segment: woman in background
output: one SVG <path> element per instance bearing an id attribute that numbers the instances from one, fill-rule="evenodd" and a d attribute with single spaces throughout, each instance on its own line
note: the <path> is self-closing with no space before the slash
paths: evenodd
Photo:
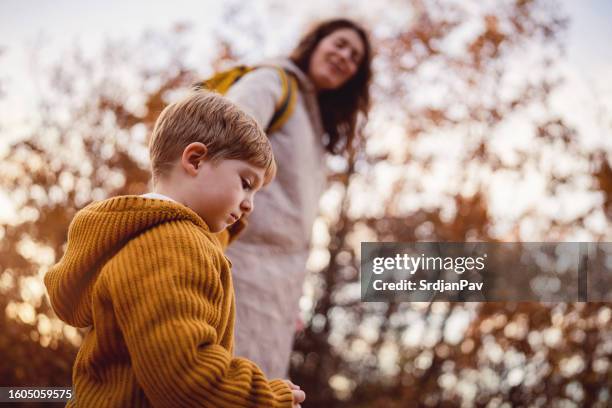
<path id="1" fill-rule="evenodd" d="M 299 308 L 310 245 L 312 227 L 318 213 L 319 201 L 326 184 L 325 153 L 343 155 L 354 146 L 358 114 L 366 117 L 370 105 L 369 86 L 371 78 L 371 49 L 366 31 L 352 20 L 336 19 L 320 23 L 303 37 L 289 58 L 264 62 L 261 67 L 245 75 L 231 87 L 226 96 L 256 118 L 265 130 L 274 114 L 283 91 L 281 80 L 276 67 L 280 67 L 297 79 L 299 90 L 294 108 L 286 122 L 276 131 L 268 135 L 273 149 L 278 168 L 276 179 L 258 194 L 257 201 L 244 232 L 229 248 L 227 254 L 233 265 L 233 275 L 236 298 L 235 355 L 247 357 L 258 364 L 268 376 L 286 378 Z"/>

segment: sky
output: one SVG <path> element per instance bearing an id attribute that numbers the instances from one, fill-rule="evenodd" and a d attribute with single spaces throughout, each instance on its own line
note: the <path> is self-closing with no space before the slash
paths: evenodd
<path id="1" fill-rule="evenodd" d="M 219 19 L 229 3 L 240 8 L 239 1 L 222 2 L 209 0 L 160 2 L 139 0 L 131 1 L 110 0 L 102 2 L 86 2 L 71 0 L 44 1 L 40 0 L 1 0 L 0 7 L 0 78 L 12 78 L 4 86 L 4 91 L 11 97 L 4 101 L 0 101 L 0 118 L 3 122 L 18 125 L 24 114 L 32 107 L 33 99 L 29 95 L 33 90 L 28 88 L 28 51 L 41 45 L 50 50 L 65 50 L 76 44 L 82 45 L 84 49 L 94 52 L 105 39 L 137 38 L 146 29 L 166 30 L 177 22 L 194 22 L 194 35 L 205 40 L 207 30 Z M 607 80 L 612 72 L 612 48 L 606 43 L 612 36 L 612 0 L 558 0 L 560 6 L 564 8 L 571 19 L 566 43 L 570 75 L 577 86 L 568 91 L 574 93 L 578 87 L 612 101 L 612 82 Z M 330 3 L 318 0 L 311 0 L 307 6 L 292 5 L 293 17 L 282 17 L 293 19 L 298 25 L 300 21 L 299 14 L 317 14 L 313 10 L 335 9 L 325 5 Z M 261 8 L 254 7 L 254 12 L 264 12 L 266 2 L 260 2 Z M 278 39 L 286 38 L 289 33 L 274 33 Z M 283 4 L 273 0 L 271 4 Z M 568 106 L 568 110 L 573 110 L 574 106 Z M 284 42 L 294 41 L 291 37 Z"/>
<path id="2" fill-rule="evenodd" d="M 598 69 L 608 69 L 608 74 L 612 66 L 612 49 L 609 45 L 609 40 L 612 36 L 612 27 L 610 23 L 612 16 L 612 2 L 608 0 L 589 0 L 585 1 L 575 0 L 565 0 L 560 3 L 568 13 L 571 19 L 568 41 L 569 58 L 578 64 L 588 75 L 594 65 Z"/>
<path id="3" fill-rule="evenodd" d="M 206 43 L 207 35 L 229 6 L 240 7 L 240 1 L 180 0 L 169 2 L 108 0 L 104 2 L 85 2 L 73 0 L 42 1 L 24 0 L 1 0 L 0 5 L 0 81 L 5 98 L 0 99 L 0 149 L 0 156 L 9 142 L 27 133 L 27 118 L 36 105 L 36 89 L 32 82 L 31 50 L 41 48 L 47 53 L 42 56 L 52 60 L 77 44 L 87 52 L 96 53 L 105 39 L 136 39 L 147 29 L 166 31 L 177 22 L 192 22 L 194 29 L 191 35 L 200 51 L 210 50 L 212 45 Z M 606 121 L 612 116 L 612 49 L 607 43 L 612 36 L 612 0 L 558 0 L 559 4 L 571 18 L 566 40 L 567 57 L 560 65 L 567 79 L 565 85 L 556 92 L 551 105 L 595 145 L 610 139 L 610 123 L 604 123 L 593 106 L 600 106 L 607 110 Z M 299 32 L 297 28 L 307 17 L 320 17 L 338 10 L 342 1 L 332 2 L 320 0 L 291 4 L 290 12 L 286 2 L 271 0 L 265 2 L 248 3 L 253 13 L 266 13 L 267 5 L 273 4 L 272 10 L 285 19 L 281 26 L 292 31 L 279 32 L 273 23 L 263 33 L 276 41 L 272 49 L 282 49 L 294 43 Z M 388 4 L 402 4 L 394 0 L 377 3 L 354 0 L 355 4 L 382 9 Z M 0 194 L 0 220 L 6 198 Z M 255 49 L 253 53 L 269 54 L 271 49 Z M 396 13 L 401 22 L 400 10 L 389 7 L 387 12 Z M 500 206 L 508 202 L 500 192 Z M 511 127 L 506 131 L 516 133 L 518 128 Z M 237 20 L 237 31 L 241 22 Z"/>

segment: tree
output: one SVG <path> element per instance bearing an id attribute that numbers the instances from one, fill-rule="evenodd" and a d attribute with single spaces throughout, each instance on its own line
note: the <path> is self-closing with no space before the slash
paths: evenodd
<path id="1" fill-rule="evenodd" d="M 66 242 L 68 225 L 77 210 L 89 202 L 116 195 L 138 194 L 146 191 L 149 178 L 146 159 L 146 138 L 154 121 L 167 102 L 169 92 L 187 85 L 192 81 L 182 63 L 183 56 L 180 41 L 184 27 L 179 25 L 172 32 L 164 34 L 147 33 L 135 44 L 111 42 L 106 45 L 101 58 L 87 59 L 79 49 L 50 70 L 50 81 L 40 84 L 44 93 L 38 110 L 39 116 L 31 134 L 10 146 L 0 166 L 2 189 L 10 192 L 17 211 L 14 222 L 1 227 L 4 237 L 0 245 L 2 264 L 0 310 L 7 310 L 2 316 L 2 326 L 6 328 L 0 335 L 0 344 L 5 357 L 0 365 L 1 376 L 13 386 L 49 385 L 64 386 L 71 383 L 71 368 L 81 336 L 77 331 L 62 324 L 53 314 L 48 304 L 43 298 L 42 278 L 50 266 L 61 257 Z M 162 63 L 156 68 L 144 63 L 144 54 L 153 47 Z"/>
<path id="2" fill-rule="evenodd" d="M 342 161 L 332 179 L 328 197 L 336 206 L 320 220 L 328 232 L 314 251 L 322 260 L 311 282 L 316 299 L 303 334 L 296 339 L 291 376 L 307 390 L 318 390 L 309 394 L 309 406 L 455 406 L 460 404 L 484 406 L 491 400 L 517 405 L 535 401 L 546 406 L 565 400 L 588 406 L 603 404 L 610 381 L 607 359 L 601 348 L 609 336 L 609 305 L 481 304 L 360 304 L 358 283 L 359 242 L 366 240 L 399 242 L 430 241 L 564 241 L 586 230 L 593 241 L 609 239 L 610 230 L 588 230 L 594 219 L 610 218 L 609 211 L 595 200 L 586 212 L 561 220 L 534 201 L 513 218 L 493 216 L 490 202 L 496 198 L 495 184 L 503 175 L 512 181 L 537 176 L 545 187 L 540 199 L 563 201 L 562 191 L 609 196 L 607 181 L 593 182 L 608 166 L 604 152 L 585 152 L 576 131 L 547 107 L 559 79 L 550 73 L 561 54 L 559 35 L 566 23 L 547 2 L 517 0 L 488 11 L 485 6 L 470 18 L 470 4 L 463 7 L 451 2 L 415 2 L 414 25 L 378 40 L 378 105 L 365 132 L 364 149 Z M 523 364 L 550 352 L 528 342 L 543 332 L 549 333 L 564 325 L 563 333 L 578 330 L 571 322 L 578 309 L 581 313 L 578 338 L 588 332 L 590 348 L 581 350 L 570 342 L 560 341 L 562 352 L 519 369 L 505 360 L 492 362 L 485 356 L 492 344 L 500 344 L 498 356 L 519 355 Z M 505 128 L 519 120 L 531 122 L 520 129 L 531 137 L 526 148 L 498 150 Z M 582 360 L 583 368 L 578 372 L 561 374 L 570 355 Z M 557 168 L 548 162 L 551 154 L 572 162 L 568 169 Z M 520 81 L 516 81 L 518 67 L 531 55 L 529 73 Z M 497 331 L 480 329 L 489 318 L 500 323 Z M 441 180 L 442 186 L 432 193 L 432 180 Z M 433 176 L 446 166 L 445 178 Z M 520 182 L 504 190 L 520 189 Z M 456 45 L 456 36 L 462 37 L 461 45 Z M 525 228 L 538 219 L 531 231 Z M 431 100 L 420 97 L 434 94 Z"/>
<path id="3" fill-rule="evenodd" d="M 376 51 L 375 107 L 351 155 L 329 158 L 330 177 L 316 229 L 305 307 L 306 328 L 296 339 L 290 375 L 308 394 L 307 406 L 486 406 L 497 403 L 552 405 L 564 400 L 586 406 L 604 406 L 610 382 L 610 304 L 462 303 L 360 303 L 359 298 L 359 241 L 461 241 L 564 240 L 586 235 L 594 241 L 610 239 L 610 231 L 605 228 L 612 215 L 612 175 L 608 152 L 583 147 L 580 135 L 550 108 L 550 97 L 562 81 L 553 68 L 562 56 L 561 34 L 566 23 L 553 3 L 543 0 L 508 0 L 491 6 L 450 1 L 389 3 L 410 10 L 408 22 L 398 26 L 396 13 L 357 9 L 373 29 Z M 137 42 L 110 42 L 100 56 L 87 57 L 77 50 L 52 68 L 41 67 L 43 101 L 33 118 L 31 134 L 10 146 L 0 165 L 0 189 L 9 193 L 16 209 L 14 220 L 0 227 L 0 308 L 6 311 L 2 318 L 0 374 L 9 385 L 67 385 L 80 334 L 57 321 L 42 296 L 41 279 L 47 269 L 61 256 L 69 222 L 77 209 L 92 201 L 119 194 L 139 194 L 147 189 L 146 138 L 160 109 L 197 78 L 196 68 L 185 64 L 187 26 L 178 24 L 171 33 L 147 33 Z M 220 31 L 218 53 L 201 65 L 216 68 L 246 55 L 244 44 Z M 536 179 L 539 192 L 513 213 L 500 211 L 495 204 L 506 193 L 521 190 L 529 179 Z M 573 194 L 594 198 L 583 212 L 563 218 L 547 209 L 553 205 L 570 207 Z M 247 24 L 242 35 L 263 38 L 261 24 Z M 231 3 L 226 19 L 238 23 L 244 10 Z M 289 10 L 271 0 L 270 15 L 279 15 Z M 511 137 L 508 129 L 518 129 L 522 138 Z"/>

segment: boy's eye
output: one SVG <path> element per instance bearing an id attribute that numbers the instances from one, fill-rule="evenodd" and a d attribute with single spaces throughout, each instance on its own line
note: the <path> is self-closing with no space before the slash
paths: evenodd
<path id="1" fill-rule="evenodd" d="M 242 185 L 243 189 L 248 190 L 252 189 L 251 188 L 251 184 L 249 180 L 244 178 L 241 178 L 242 182 Z"/>

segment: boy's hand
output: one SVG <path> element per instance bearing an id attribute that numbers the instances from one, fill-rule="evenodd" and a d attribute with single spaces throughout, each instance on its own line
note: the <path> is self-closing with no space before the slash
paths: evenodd
<path id="1" fill-rule="evenodd" d="M 293 407 L 296 408 L 300 408 L 301 406 L 300 404 L 305 401 L 306 396 L 305 392 L 301 390 L 299 386 L 294 384 L 289 380 L 283 380 L 290 388 L 292 390 L 293 398 Z"/>

